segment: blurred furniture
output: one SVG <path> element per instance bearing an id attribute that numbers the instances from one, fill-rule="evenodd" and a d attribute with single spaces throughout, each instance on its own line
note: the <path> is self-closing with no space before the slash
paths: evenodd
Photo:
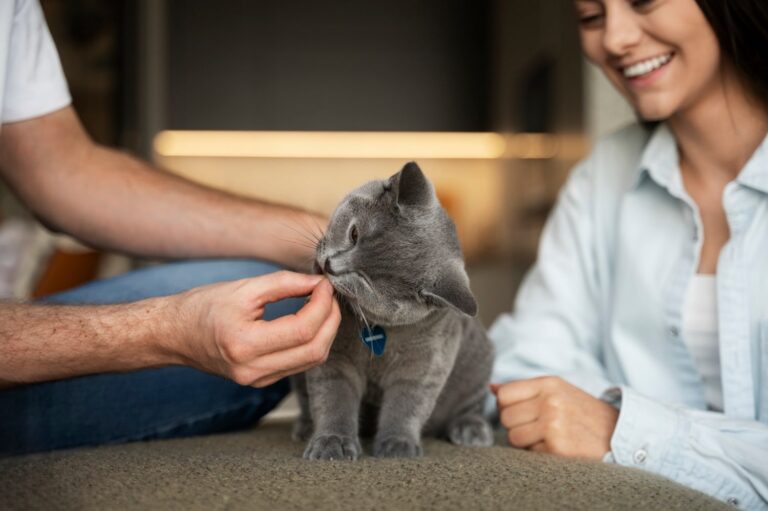
<path id="1" fill-rule="evenodd" d="M 539 230 L 565 175 L 560 169 L 566 169 L 584 154 L 587 141 L 578 135 L 516 134 L 505 135 L 487 132 L 287 132 L 265 131 L 163 131 L 154 141 L 154 159 L 159 166 L 200 183 L 241 195 L 296 206 L 330 214 L 343 196 L 367 180 L 385 178 L 398 171 L 406 161 L 416 160 L 434 184 L 439 198 L 455 222 L 468 261 L 526 253 L 527 260 L 533 258 Z M 530 224 L 533 218 L 535 236 L 514 237 L 514 233 L 525 232 L 518 223 Z"/>

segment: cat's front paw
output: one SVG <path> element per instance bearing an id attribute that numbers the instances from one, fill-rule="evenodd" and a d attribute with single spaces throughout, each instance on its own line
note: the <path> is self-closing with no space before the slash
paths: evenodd
<path id="1" fill-rule="evenodd" d="M 402 436 L 391 436 L 386 438 L 377 438 L 374 442 L 373 452 L 375 457 L 386 458 L 410 458 L 422 456 L 422 448 L 418 440 Z"/>
<path id="2" fill-rule="evenodd" d="M 455 419 L 449 426 L 447 431 L 449 440 L 454 444 L 463 446 L 478 447 L 488 447 L 494 444 L 494 438 L 492 429 L 489 423 L 482 417 L 478 415 L 469 415 Z"/>
<path id="3" fill-rule="evenodd" d="M 310 460 L 355 460 L 359 457 L 361 450 L 359 440 L 355 437 L 331 434 L 329 435 L 320 435 L 312 438 L 308 444 L 304 452 L 303 457 Z"/>

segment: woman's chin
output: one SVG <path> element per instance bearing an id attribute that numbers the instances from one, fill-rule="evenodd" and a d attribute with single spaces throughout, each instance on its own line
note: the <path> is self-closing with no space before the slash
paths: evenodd
<path id="1" fill-rule="evenodd" d="M 668 106 L 657 102 L 648 102 L 645 104 L 637 104 L 633 105 L 635 114 L 640 121 L 646 123 L 663 122 L 669 119 L 675 111 Z"/>
<path id="2" fill-rule="evenodd" d="M 645 123 L 658 123 L 666 121 L 670 117 L 667 114 L 658 112 L 656 113 L 643 113 L 636 110 L 636 116 L 640 122 Z"/>

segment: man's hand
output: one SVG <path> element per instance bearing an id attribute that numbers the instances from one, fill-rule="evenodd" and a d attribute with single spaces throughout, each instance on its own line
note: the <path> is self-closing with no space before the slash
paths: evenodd
<path id="1" fill-rule="evenodd" d="M 178 295 L 176 306 L 178 313 L 178 334 L 169 349 L 180 358 L 179 362 L 209 372 L 227 377 L 242 385 L 266 386 L 288 375 L 306 370 L 325 361 L 340 321 L 340 311 L 329 282 L 321 276 L 282 271 L 269 275 L 197 288 Z M 303 296 L 311 293 L 308 303 L 295 314 L 268 321 L 262 320 L 265 304 L 289 297 Z"/>
<path id="2" fill-rule="evenodd" d="M 324 277 L 285 272 L 279 273 L 196 288 L 180 294 L 110 305 L 65 305 L 0 303 L 0 387 L 59 379 L 89 374 L 134 370 L 182 364 L 227 377 L 245 385 L 265 386 L 289 374 L 305 370 L 325 361 L 340 321 L 340 311 L 329 282 Z M 309 302 L 295 314 L 268 321 L 262 319 L 265 305 L 283 298 L 303 296 L 311 294 Z"/>
<path id="3" fill-rule="evenodd" d="M 610 449 L 610 441 L 617 422 L 619 412 L 612 406 L 586 393 L 558 377 L 546 376 L 492 386 L 492 391 L 496 394 L 501 424 L 508 430 L 507 436 L 510 444 L 516 447 L 571 457 L 601 459 Z"/>

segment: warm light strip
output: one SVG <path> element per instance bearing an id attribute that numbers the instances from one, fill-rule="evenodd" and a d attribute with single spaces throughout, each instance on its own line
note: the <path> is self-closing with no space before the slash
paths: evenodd
<path id="1" fill-rule="evenodd" d="M 447 132 L 318 132 L 274 131 L 162 131 L 154 139 L 154 151 L 162 157 L 321 158 L 342 158 L 453 159 L 493 159 L 506 158 L 545 159 L 563 156 L 563 150 L 571 138 L 556 135 L 540 134 L 518 134 L 505 136 L 498 133 L 482 132 L 469 133 Z"/>
<path id="2" fill-rule="evenodd" d="M 448 158 L 493 159 L 501 157 L 505 150 L 505 142 L 503 137 L 495 133 L 378 132 L 308 132 L 266 131 L 260 132 L 238 131 L 163 131 L 155 139 L 155 151 L 162 156 L 254 157 L 277 158 Z"/>

